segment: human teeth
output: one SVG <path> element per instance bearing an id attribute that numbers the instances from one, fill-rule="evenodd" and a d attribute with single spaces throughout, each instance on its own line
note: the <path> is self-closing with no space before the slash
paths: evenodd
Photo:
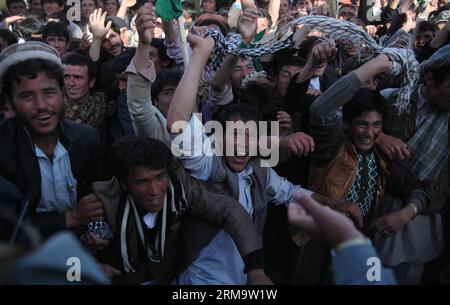
<path id="1" fill-rule="evenodd" d="M 51 117 L 51 114 L 45 114 L 37 116 L 38 121 L 39 120 L 42 120 L 47 119 Z"/>

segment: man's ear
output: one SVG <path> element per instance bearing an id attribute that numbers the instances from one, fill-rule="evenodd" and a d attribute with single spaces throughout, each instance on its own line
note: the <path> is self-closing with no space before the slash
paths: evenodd
<path id="1" fill-rule="evenodd" d="M 89 81 L 89 88 L 93 88 L 95 84 L 96 80 L 96 77 L 92 77 Z"/>

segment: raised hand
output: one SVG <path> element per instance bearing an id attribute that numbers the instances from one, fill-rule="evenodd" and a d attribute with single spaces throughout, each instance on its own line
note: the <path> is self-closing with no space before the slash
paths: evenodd
<path id="1" fill-rule="evenodd" d="M 294 43 L 294 48 L 298 48 L 307 37 L 310 31 L 308 26 L 304 25 L 297 25 L 292 40 Z"/>
<path id="2" fill-rule="evenodd" d="M 406 19 L 402 27 L 403 30 L 408 33 L 412 30 L 415 29 L 416 25 L 415 16 L 415 12 L 409 10 L 404 14 L 406 15 Z"/>
<path id="3" fill-rule="evenodd" d="M 89 23 L 90 31 L 92 32 L 93 38 L 99 40 L 103 40 L 107 35 L 111 27 L 112 23 L 110 20 L 105 26 L 106 15 L 106 11 L 103 13 L 101 8 L 98 9 L 94 10 L 94 12 L 90 15 L 89 19 Z"/>
<path id="4" fill-rule="evenodd" d="M 382 133 L 381 133 L 376 140 L 377 146 L 390 160 L 396 159 L 403 160 L 408 158 L 410 154 L 407 144 L 401 140 L 395 137 Z"/>
<path id="5" fill-rule="evenodd" d="M 135 0 L 122 0 L 122 5 L 123 5 L 128 8 L 129 8 L 135 5 L 137 1 Z"/>
<path id="6" fill-rule="evenodd" d="M 257 25 L 258 11 L 256 8 L 247 8 L 249 9 L 244 9 L 243 13 L 239 18 L 237 24 L 237 28 L 242 37 L 242 38 L 245 43 L 249 43 L 252 41 L 257 29 Z"/>
<path id="7" fill-rule="evenodd" d="M 150 45 L 153 38 L 154 29 L 156 24 L 156 19 L 155 8 L 151 3 L 147 3 L 138 9 L 136 20 L 136 27 L 139 37 L 139 43 Z"/>
<path id="8" fill-rule="evenodd" d="M 313 66 L 315 67 L 319 67 L 326 63 L 330 62 L 333 59 L 337 52 L 337 47 L 336 49 L 335 43 L 333 39 L 328 40 L 318 44 L 314 47 L 312 51 L 312 55 L 310 59 Z"/>
<path id="9" fill-rule="evenodd" d="M 198 28 L 196 33 L 192 32 L 188 34 L 187 39 L 193 51 L 194 52 L 199 53 L 205 56 L 209 57 L 214 47 L 214 39 L 211 37 L 204 37 L 200 35 L 196 34 L 197 33 L 201 34 Z"/>
<path id="10" fill-rule="evenodd" d="M 89 50 L 90 47 L 93 40 L 93 36 L 91 33 L 85 32 L 87 33 L 84 33 L 80 42 L 80 50 L 85 51 Z"/>

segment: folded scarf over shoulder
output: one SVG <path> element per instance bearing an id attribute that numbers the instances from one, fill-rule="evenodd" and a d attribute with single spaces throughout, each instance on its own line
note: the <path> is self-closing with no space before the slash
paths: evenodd
<path id="1" fill-rule="evenodd" d="M 121 227 L 120 238 L 121 252 L 124 270 L 128 273 L 135 271 L 128 257 L 127 230 L 128 221 L 130 217 L 134 217 L 134 221 L 137 227 L 140 241 L 143 247 L 146 251 L 146 255 L 149 260 L 158 263 L 163 259 L 164 255 L 165 244 L 167 237 L 167 229 L 168 218 L 170 217 L 169 212 L 173 215 L 179 215 L 185 211 L 188 207 L 184 190 L 182 185 L 173 173 L 169 169 L 169 186 L 166 194 L 164 198 L 164 202 L 162 211 L 160 211 L 162 220 L 159 226 L 155 228 L 157 231 L 155 240 L 147 243 L 142 226 L 142 222 L 139 215 L 135 204 L 131 196 L 129 194 L 126 201 Z M 130 215 L 130 210 L 132 210 L 132 215 Z"/>

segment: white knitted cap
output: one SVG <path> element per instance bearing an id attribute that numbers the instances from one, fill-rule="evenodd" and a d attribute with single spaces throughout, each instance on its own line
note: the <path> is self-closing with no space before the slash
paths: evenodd
<path id="1" fill-rule="evenodd" d="M 31 41 L 29 42 L 21 43 L 17 43 L 10 46 L 3 50 L 3 51 L 0 55 L 0 93 L 1 91 L 1 86 L 4 75 L 8 68 L 18 63 L 32 59 L 40 59 L 49 61 L 54 63 L 60 66 L 62 66 L 58 51 L 49 45 L 41 42 L 35 41 Z"/>

